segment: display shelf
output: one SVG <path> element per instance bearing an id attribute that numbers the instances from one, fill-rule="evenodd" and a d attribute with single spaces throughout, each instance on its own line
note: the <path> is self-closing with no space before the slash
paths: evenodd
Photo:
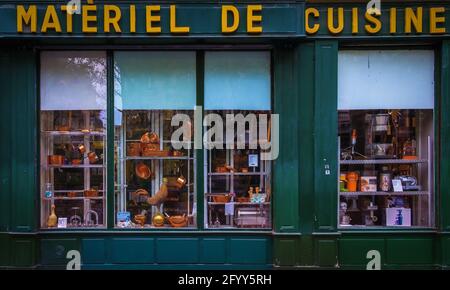
<path id="1" fill-rule="evenodd" d="M 102 164 L 91 164 L 87 165 L 82 164 L 84 165 L 43 165 L 43 167 L 48 168 L 106 168 L 106 166 Z"/>
<path id="2" fill-rule="evenodd" d="M 86 197 L 82 196 L 84 197 L 54 197 L 48 198 L 44 197 L 43 200 L 51 201 L 52 200 L 83 200 L 88 199 L 97 200 L 101 200 L 105 198 L 103 196 L 93 197 Z"/>
<path id="3" fill-rule="evenodd" d="M 236 205 L 269 205 L 270 203 L 271 202 L 258 203 L 254 202 L 256 203 L 250 202 L 228 202 L 230 203 L 234 203 Z M 223 205 L 227 203 L 223 202 L 208 202 L 208 204 L 213 205 Z"/>
<path id="4" fill-rule="evenodd" d="M 268 175 L 268 173 L 266 172 L 245 172 L 247 173 L 241 172 L 226 172 L 222 173 L 218 172 L 214 172 L 212 173 L 208 173 L 208 176 L 228 176 L 232 175 L 251 176 Z"/>
<path id="5" fill-rule="evenodd" d="M 193 157 L 183 156 L 176 157 L 174 156 L 161 157 L 153 156 L 148 157 L 142 156 L 134 156 L 132 157 L 126 157 L 121 159 L 121 161 L 126 160 L 194 160 L 194 158 Z"/>
<path id="6" fill-rule="evenodd" d="M 358 191 L 356 192 L 339 192 L 339 195 L 344 196 L 382 196 L 393 195 L 400 196 L 398 195 L 411 196 L 423 195 L 427 195 L 431 192 L 425 191 L 413 191 L 393 192 L 386 192 L 382 191 L 372 192 L 364 192 Z"/>
<path id="7" fill-rule="evenodd" d="M 411 160 L 405 159 L 364 159 L 360 160 L 340 160 L 340 164 L 343 165 L 365 165 L 386 164 L 413 164 L 422 163 L 426 163 L 429 161 L 426 159 L 415 159 Z"/>
<path id="8" fill-rule="evenodd" d="M 40 131 L 44 134 L 54 136 L 59 136 L 63 135 L 72 136 L 83 136 L 87 135 L 96 136 L 105 136 L 106 134 L 105 132 L 99 131 Z"/>

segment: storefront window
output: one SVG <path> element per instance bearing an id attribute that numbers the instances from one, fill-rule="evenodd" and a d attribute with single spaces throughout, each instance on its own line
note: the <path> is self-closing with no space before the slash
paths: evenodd
<path id="1" fill-rule="evenodd" d="M 262 137 L 257 131 L 261 124 L 261 116 L 266 116 L 270 125 L 271 100 L 270 85 L 270 52 L 237 52 L 206 52 L 205 57 L 205 113 L 208 127 L 207 138 L 210 148 L 204 151 L 205 157 L 205 228 L 221 229 L 230 228 L 271 228 L 271 162 L 261 158 L 262 149 L 259 142 Z M 270 126 L 263 129 L 270 137 Z"/>
<path id="2" fill-rule="evenodd" d="M 193 121 L 193 111 L 196 101 L 196 53 L 187 51 L 181 52 L 174 51 L 166 52 L 154 51 L 150 52 L 116 52 L 114 57 L 115 63 L 115 185 L 116 226 L 122 228 L 147 228 L 196 227 L 196 212 L 195 153 L 191 145 L 181 149 L 175 149 L 172 142 L 172 135 L 178 127 L 171 124 L 175 116 L 183 116 Z M 193 134 L 193 126 L 190 126 L 190 133 Z"/>
<path id="3" fill-rule="evenodd" d="M 106 110 L 106 54 L 102 52 L 68 52 L 45 52 L 41 54 L 40 144 L 41 168 L 40 182 L 41 204 L 41 228 L 84 228 L 101 227 L 105 225 L 106 171 Z"/>
<path id="4" fill-rule="evenodd" d="M 434 137 L 433 120 L 434 96 L 434 58 L 433 51 L 340 51 L 339 57 L 338 133 L 339 137 L 339 205 L 338 214 L 340 227 L 430 227 L 434 226 L 433 169 L 433 141 Z"/>

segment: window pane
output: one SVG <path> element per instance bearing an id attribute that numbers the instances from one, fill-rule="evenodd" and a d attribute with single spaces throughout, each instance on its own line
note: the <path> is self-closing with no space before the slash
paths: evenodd
<path id="1" fill-rule="evenodd" d="M 157 51 L 149 52 L 115 52 L 115 88 L 116 92 L 115 99 L 115 106 L 120 109 L 127 110 L 141 110 L 146 109 L 151 110 L 178 109 L 193 110 L 196 103 L 196 61 L 195 52 L 187 51 L 177 51 L 161 52 Z"/>
<path id="2" fill-rule="evenodd" d="M 430 227 L 434 226 L 433 140 L 434 136 L 433 119 L 433 67 L 434 59 L 432 51 L 402 51 L 352 52 L 347 51 L 340 53 L 338 130 L 339 144 L 339 227 Z M 353 81 L 358 90 L 350 87 L 350 71 L 356 77 Z M 356 83 L 365 77 L 369 77 L 362 83 Z M 351 92 L 347 95 L 342 95 L 343 92 Z"/>
<path id="3" fill-rule="evenodd" d="M 216 142 L 216 148 L 204 151 L 207 162 L 205 169 L 205 197 L 206 211 L 205 227 L 217 229 L 230 228 L 271 228 L 271 201 L 272 197 L 271 178 L 271 162 L 262 160 L 260 156 L 263 151 L 258 143 L 256 148 L 250 147 L 251 130 L 260 126 L 258 116 L 269 113 L 268 122 L 270 122 L 270 111 L 242 111 L 206 111 L 206 114 L 218 114 L 226 125 L 227 115 L 255 116 L 256 126 L 252 128 L 248 123 L 240 127 L 244 131 L 239 131 L 239 125 L 234 124 L 233 140 L 227 140 L 225 132 L 220 144 L 216 136 L 211 136 L 211 141 Z M 244 148 L 239 150 L 237 144 L 243 142 Z M 227 145 L 233 145 L 234 149 L 227 149 Z"/>
<path id="4" fill-rule="evenodd" d="M 42 52 L 41 57 L 41 110 L 104 110 L 106 107 L 106 63 L 105 52 L 68 51 L 60 52 L 53 52 Z"/>
<path id="5" fill-rule="evenodd" d="M 340 51 L 338 61 L 338 110 L 368 109 L 432 109 L 434 105 L 434 52 L 430 50 L 398 50 L 392 51 L 378 50 Z"/>
<path id="6" fill-rule="evenodd" d="M 252 52 L 234 51 L 232 52 L 205 52 L 205 110 L 270 110 L 271 106 L 270 73 L 270 52 L 264 51 L 258 52 Z"/>
<path id="7" fill-rule="evenodd" d="M 196 98 L 195 63 L 195 52 L 120 52 L 115 55 L 115 81 L 116 85 L 115 98 L 115 180 L 116 226 L 123 228 L 151 228 L 196 227 L 195 151 L 188 146 L 181 149 L 173 147 L 171 140 L 172 134 L 180 127 L 171 125 L 174 116 L 183 116 L 188 119 L 190 136 L 194 130 L 189 121 L 193 119 L 193 110 Z"/>
<path id="8" fill-rule="evenodd" d="M 41 131 L 40 135 L 41 145 L 41 175 L 40 179 L 41 195 L 41 228 L 67 227 L 86 228 L 105 226 L 106 172 L 106 61 L 104 52 L 68 52 L 43 52 L 41 56 Z"/>

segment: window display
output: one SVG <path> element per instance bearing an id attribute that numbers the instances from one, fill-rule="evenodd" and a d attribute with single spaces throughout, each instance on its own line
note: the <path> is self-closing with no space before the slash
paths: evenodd
<path id="1" fill-rule="evenodd" d="M 418 62 L 423 62 L 423 55 L 429 55 L 428 51 L 416 54 L 405 51 L 401 54 L 388 51 L 374 51 L 357 52 L 354 58 L 350 50 L 340 53 L 339 98 L 338 124 L 339 164 L 339 198 L 338 221 L 340 227 L 371 227 L 375 226 L 392 227 L 430 227 L 434 226 L 433 169 L 433 140 L 434 136 L 433 121 L 433 87 L 426 82 L 418 81 L 415 85 L 420 94 L 411 93 L 408 98 L 409 89 L 401 90 L 408 83 L 400 80 L 396 85 L 397 98 L 386 97 L 389 93 L 390 80 L 381 75 L 385 69 L 387 74 L 399 70 L 397 62 L 386 63 L 394 57 L 409 61 L 411 66 Z M 372 67 L 366 67 L 364 75 L 374 83 L 374 88 L 386 93 L 378 98 L 378 103 L 371 97 L 349 97 L 356 93 L 353 89 L 346 72 L 354 71 L 343 66 L 358 66 L 362 62 L 377 63 Z M 419 79 L 432 79 L 433 69 L 427 70 L 428 63 L 420 74 L 417 69 L 411 69 L 410 74 L 418 74 Z M 402 109 L 394 109 L 402 99 Z M 432 67 L 433 58 L 429 58 Z M 373 95 L 373 91 L 368 95 Z"/>
<path id="2" fill-rule="evenodd" d="M 172 135 L 179 126 L 172 126 L 172 119 L 177 115 L 187 116 L 192 120 L 196 97 L 195 93 L 195 52 L 161 52 L 116 52 L 115 57 L 115 177 L 116 226 L 120 228 L 132 228 L 136 229 L 151 228 L 179 228 L 196 226 L 195 152 L 190 145 L 176 150 L 172 145 Z M 191 137 L 193 133 L 193 126 L 191 126 Z"/>
<path id="3" fill-rule="evenodd" d="M 221 120 L 228 120 L 232 115 L 236 122 L 231 125 L 233 135 L 223 133 L 223 139 L 216 135 L 207 137 L 215 145 L 213 149 L 204 150 L 205 162 L 205 228 L 215 229 L 238 228 L 244 229 L 253 228 L 271 228 L 271 161 L 261 159 L 262 148 L 256 137 L 256 131 L 261 125 L 258 116 L 267 115 L 270 124 L 271 101 L 270 92 L 270 52 L 207 52 L 205 56 L 205 115 L 214 116 Z M 230 130 L 228 121 L 223 121 L 227 126 L 226 131 Z M 265 130 L 270 137 L 270 126 Z"/>
<path id="4" fill-rule="evenodd" d="M 106 64 L 105 52 L 43 52 L 41 56 L 41 111 L 40 118 L 41 129 L 40 134 L 41 176 L 40 180 L 41 194 L 41 228 L 88 228 L 105 226 L 106 172 L 105 160 L 106 150 Z"/>

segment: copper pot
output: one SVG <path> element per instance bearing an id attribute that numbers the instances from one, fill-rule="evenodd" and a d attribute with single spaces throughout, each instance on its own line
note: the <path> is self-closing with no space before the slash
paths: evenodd
<path id="1" fill-rule="evenodd" d="M 143 163 L 138 163 L 135 168 L 136 175 L 140 178 L 147 180 L 148 179 L 151 177 L 152 173 L 149 167 Z"/>
<path id="2" fill-rule="evenodd" d="M 183 176 L 181 176 L 177 178 L 176 183 L 177 181 L 177 186 L 179 189 L 183 188 L 184 184 L 185 185 L 187 181 L 185 177 Z"/>
<path id="3" fill-rule="evenodd" d="M 131 143 L 127 144 L 127 156 L 139 156 L 141 152 L 141 144 L 136 142 Z"/>
<path id="4" fill-rule="evenodd" d="M 168 217 L 168 220 L 172 227 L 183 227 L 187 226 L 188 219 L 187 218 L 185 214 L 181 216 L 180 215 L 174 216 L 172 216 Z"/>
<path id="5" fill-rule="evenodd" d="M 77 193 L 75 192 L 68 192 L 67 195 L 67 197 L 72 198 L 76 197 L 77 195 Z"/>
<path id="6" fill-rule="evenodd" d="M 95 152 L 93 151 L 92 151 L 88 153 L 88 157 L 90 164 L 96 164 L 94 163 L 98 162 L 99 158 Z"/>
<path id="7" fill-rule="evenodd" d="M 142 214 L 138 214 L 134 216 L 134 218 L 135 222 L 141 226 L 144 226 L 146 221 L 146 216 Z"/>
<path id="8" fill-rule="evenodd" d="M 48 158 L 48 164 L 51 165 L 63 165 L 64 163 L 64 156 L 60 155 L 49 155 Z"/>
<path id="9" fill-rule="evenodd" d="M 140 141 L 143 143 L 159 143 L 159 138 L 157 134 L 153 132 L 149 133 L 150 132 L 147 132 L 141 137 Z"/>
<path id="10" fill-rule="evenodd" d="M 179 157 L 184 156 L 183 152 L 178 150 L 174 150 L 176 151 L 173 151 L 172 155 L 175 157 Z"/>
<path id="11" fill-rule="evenodd" d="M 77 147 L 80 153 L 83 154 L 86 152 L 86 146 L 85 148 L 84 144 L 79 144 L 78 147 Z"/>
<path id="12" fill-rule="evenodd" d="M 98 197 L 98 190 L 94 189 L 88 189 L 90 190 L 85 190 L 84 192 L 84 196 L 87 197 Z"/>
<path id="13" fill-rule="evenodd" d="M 82 160 L 80 159 L 74 159 L 71 161 L 72 165 L 80 165 L 82 162 Z"/>

